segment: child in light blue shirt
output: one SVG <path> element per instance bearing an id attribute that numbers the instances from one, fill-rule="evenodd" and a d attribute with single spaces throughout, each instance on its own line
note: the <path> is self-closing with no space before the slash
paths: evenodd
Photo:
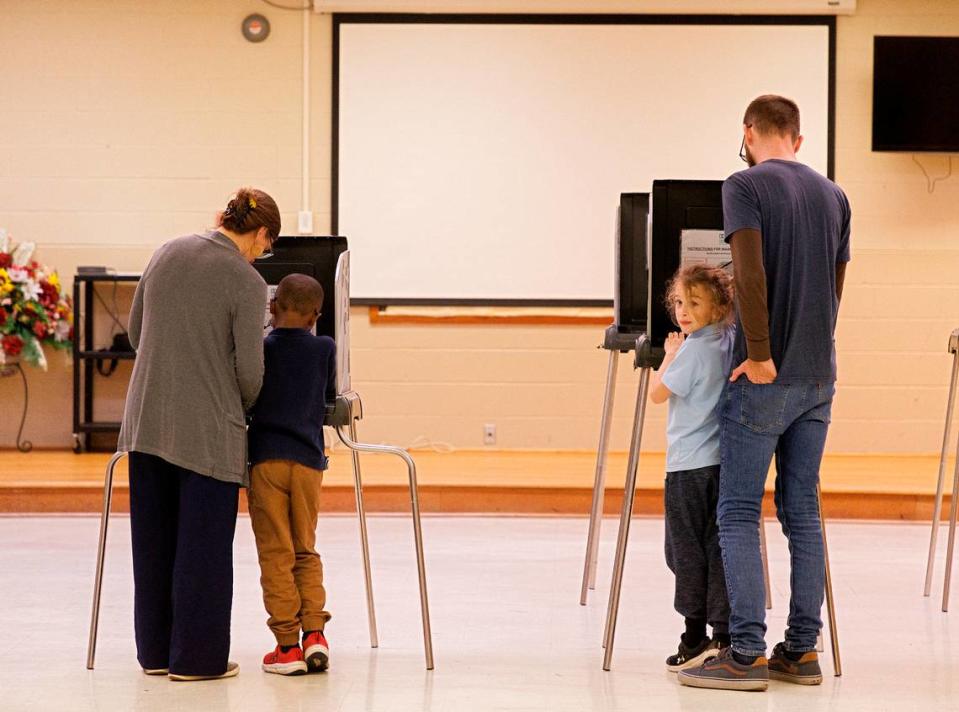
<path id="1" fill-rule="evenodd" d="M 667 455 L 665 489 L 666 561 L 675 578 L 674 608 L 684 617 L 686 630 L 681 636 L 678 651 L 665 660 L 670 672 L 699 665 L 730 644 L 728 628 L 729 608 L 716 517 L 719 486 L 720 430 L 717 406 L 730 372 L 734 333 L 732 325 L 733 291 L 731 276 L 720 268 L 699 264 L 680 268 L 667 288 L 667 306 L 680 332 L 670 333 L 665 343 L 666 357 L 650 382 L 650 399 L 655 403 L 669 402 L 667 429 Z M 706 635 L 707 622 L 712 628 L 712 639 Z"/>

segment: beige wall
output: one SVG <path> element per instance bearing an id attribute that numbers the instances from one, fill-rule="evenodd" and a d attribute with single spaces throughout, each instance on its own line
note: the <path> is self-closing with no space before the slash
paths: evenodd
<path id="1" fill-rule="evenodd" d="M 170 237 L 210 225 L 213 213 L 237 185 L 249 182 L 272 192 L 283 209 L 285 230 L 293 232 L 300 198 L 301 14 L 219 1 L 159 0 L 155 2 L 88 0 L 81 7 L 58 2 L 1 0 L 0 47 L 4 47 L 0 103 L 0 221 L 18 239 L 38 242 L 40 258 L 70 276 L 78 263 L 108 264 L 123 270 L 141 270 L 153 248 Z M 870 152 L 871 54 L 874 34 L 959 34 L 959 4 L 951 0 L 860 0 L 856 14 L 838 19 L 836 169 L 854 209 L 853 257 L 838 332 L 840 383 L 828 449 L 834 452 L 936 452 L 939 446 L 950 361 L 944 349 L 948 333 L 959 324 L 959 176 L 940 183 L 932 195 L 911 156 Z M 354 309 L 353 383 L 363 395 L 367 416 L 361 427 L 369 439 L 409 444 L 419 440 L 465 448 L 481 447 L 483 423 L 497 424 L 499 448 L 595 448 L 607 355 L 595 348 L 602 333 L 599 327 L 409 327 L 369 325 L 365 310 Z M 318 233 L 329 227 L 330 17 L 312 14 L 313 134 L 311 198 Z M 46 375 L 30 370 L 31 406 L 26 433 L 39 447 L 70 445 L 71 376 L 67 360 L 56 356 Z M 19 378 L 0 381 L 0 446 L 12 446 L 22 400 Z M 612 447 L 626 448 L 636 380 L 623 359 Z M 247 44 L 238 33 L 241 18 L 256 8 L 273 22 L 273 35 L 262 45 Z M 103 381 L 101 417 L 117 417 L 128 365 L 109 381 Z M 652 408 L 645 448 L 663 450 L 664 409 Z M 944 156 L 920 157 L 930 174 L 943 174 L 948 164 Z"/>

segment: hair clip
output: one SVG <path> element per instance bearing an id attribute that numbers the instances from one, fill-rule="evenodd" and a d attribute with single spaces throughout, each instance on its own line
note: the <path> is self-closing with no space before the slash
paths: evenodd
<path id="1" fill-rule="evenodd" d="M 257 204 L 255 198 L 251 197 L 249 199 L 249 208 L 251 209 L 255 209 Z"/>

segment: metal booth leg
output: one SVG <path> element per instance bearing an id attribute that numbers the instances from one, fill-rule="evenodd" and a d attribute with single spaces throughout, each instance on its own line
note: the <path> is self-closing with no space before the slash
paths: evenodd
<path id="1" fill-rule="evenodd" d="M 109 461 L 105 471 L 103 506 L 100 524 L 98 549 L 93 598 L 86 667 L 90 670 L 94 669 L 98 624 L 102 587 L 106 542 L 112 498 L 112 490 L 114 471 L 117 462 L 127 454 L 123 452 L 116 452 Z"/>
<path id="2" fill-rule="evenodd" d="M 351 449 L 354 480 L 356 505 L 359 524 L 364 571 L 370 640 L 371 648 L 378 648 L 378 637 L 372 586 L 371 569 L 367 526 L 362 487 L 359 450 Z M 356 442 L 356 421 L 352 417 L 349 424 L 351 437 Z"/>
<path id="3" fill-rule="evenodd" d="M 837 678 L 842 675 L 842 667 L 841 663 L 833 588 L 826 532 L 826 527 L 823 515 L 821 486 L 817 483 L 817 494 L 824 550 L 825 568 L 825 589 L 832 654 L 834 666 L 834 674 Z"/>
<path id="4" fill-rule="evenodd" d="M 942 612 L 948 612 L 948 608 L 951 584 L 955 538 L 955 534 L 957 523 L 957 508 L 959 508 L 959 442 L 957 442 L 957 456 L 955 466 L 950 511 L 948 541 L 945 574 L 943 590 L 942 607 Z"/>
<path id="5" fill-rule="evenodd" d="M 759 537 L 764 576 L 765 589 L 766 593 L 765 606 L 768 611 L 772 608 L 772 604 L 770 580 L 767 545 L 764 521 L 760 512 L 759 533 Z"/>
<path id="6" fill-rule="evenodd" d="M 942 507 L 946 464 L 949 445 L 949 440 L 953 419 L 956 387 L 959 376 L 959 349 L 954 355 L 948 398 L 944 432 L 939 465 L 936 495 L 931 530 L 924 590 L 924 596 L 930 597 L 938 534 Z M 957 495 L 954 487 L 951 497 L 954 501 Z"/>
<path id="7" fill-rule="evenodd" d="M 586 554 L 580 600 L 580 605 L 586 605 L 589 588 L 594 590 L 597 565 L 600 532 L 604 505 L 606 466 L 619 358 L 619 351 L 610 350 L 606 385 L 601 422 L 591 509 L 590 514 Z"/>
<path id="8" fill-rule="evenodd" d="M 603 670 L 610 670 L 621 589 L 630 522 L 632 516 L 645 412 L 648 393 L 650 366 L 644 366 L 641 371 L 638 389 L 622 510 L 617 541 L 617 547 L 608 605 L 606 627 L 604 638 L 605 650 Z"/>
<path id="9" fill-rule="evenodd" d="M 406 451 L 398 447 L 358 443 L 346 432 L 344 426 L 337 426 L 336 431 L 341 441 L 351 450 L 362 452 L 393 454 L 403 459 L 408 466 L 411 503 L 418 571 L 426 666 L 428 670 L 434 669 L 433 653 L 428 601 L 421 525 L 416 476 L 416 470 L 414 461 Z"/>

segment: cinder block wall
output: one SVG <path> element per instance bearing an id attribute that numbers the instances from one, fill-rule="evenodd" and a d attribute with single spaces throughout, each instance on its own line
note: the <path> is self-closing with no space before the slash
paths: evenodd
<path id="1" fill-rule="evenodd" d="M 155 247 L 173 236 L 205 228 L 235 186 L 252 183 L 271 192 L 282 206 L 285 231 L 294 231 L 300 195 L 302 13 L 261 8 L 274 26 L 269 41 L 255 45 L 242 40 L 238 23 L 251 9 L 228 0 L 86 1 L 81 4 L 38 0 L 3 4 L 0 43 L 4 50 L 0 100 L 0 219 L 16 239 L 38 242 L 40 260 L 58 267 L 68 283 L 78 264 L 108 264 L 122 270 L 141 270 Z M 938 184 L 933 194 L 911 155 L 871 153 L 872 37 L 877 34 L 959 34 L 959 4 L 953 0 L 860 0 L 856 15 L 838 18 L 836 171 L 854 209 L 853 257 L 837 337 L 841 377 L 829 444 L 830 452 L 938 452 L 950 364 L 945 348 L 948 333 L 959 323 L 959 175 Z M 499 448 L 595 449 L 607 353 L 596 350 L 601 328 L 577 326 L 371 326 L 364 308 L 352 313 L 354 382 L 366 402 L 365 436 L 377 441 L 447 443 L 459 448 L 481 448 L 483 423 L 496 423 Z M 329 230 L 331 18 L 312 14 L 312 204 L 317 232 Z M 46 374 L 28 370 L 31 403 L 26 435 L 39 447 L 70 446 L 71 373 L 66 358 L 56 356 Z M 0 447 L 14 443 L 22 394 L 19 379 L 0 380 Z M 623 361 L 612 447 L 626 449 L 636 381 Z M 118 417 L 130 365 L 124 364 L 110 380 L 98 379 L 98 418 Z M 664 409 L 651 409 L 646 449 L 664 449 Z M 945 156 L 919 156 L 928 173 L 942 176 L 949 167 Z M 109 343 L 110 322 L 99 314 L 98 347 Z M 116 298 L 122 310 L 130 295 L 121 288 Z"/>

